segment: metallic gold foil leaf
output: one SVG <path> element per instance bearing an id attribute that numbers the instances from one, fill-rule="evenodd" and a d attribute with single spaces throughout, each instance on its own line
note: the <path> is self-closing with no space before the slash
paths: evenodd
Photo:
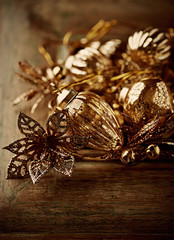
<path id="1" fill-rule="evenodd" d="M 17 155 L 24 154 L 24 156 L 27 152 L 28 153 L 33 150 L 34 141 L 31 139 L 27 138 L 24 138 L 20 139 L 14 142 L 3 148 L 4 149 L 6 149 L 11 152 Z"/>
<path id="2" fill-rule="evenodd" d="M 27 137 L 18 140 L 12 143 L 8 146 L 4 148 L 17 155 L 11 160 L 8 170 L 8 178 L 23 178 L 29 175 L 34 183 L 48 171 L 50 167 L 54 167 L 55 170 L 69 176 L 71 175 L 73 170 L 74 164 L 74 157 L 72 154 L 72 150 L 74 151 L 84 146 L 85 141 L 87 145 L 87 142 L 89 138 L 85 137 L 71 136 L 61 137 L 68 131 L 69 125 L 69 117 L 67 109 L 62 111 L 58 111 L 51 115 L 48 119 L 46 124 L 47 132 L 43 129 L 41 125 L 33 119 L 26 115 L 21 112 L 18 119 L 18 126 L 22 134 L 23 134 Z M 62 142 L 63 144 L 63 148 L 61 148 Z"/>
<path id="3" fill-rule="evenodd" d="M 130 124 L 126 131 L 126 126 L 123 126 L 122 129 L 126 138 L 127 138 L 127 141 L 125 141 L 125 145 L 118 151 L 113 152 L 113 158 L 117 158 L 120 157 L 121 161 L 125 164 L 134 164 L 144 160 L 146 158 L 155 159 L 159 157 L 160 155 L 160 149 L 158 145 L 162 146 L 167 144 L 171 146 L 173 146 L 174 144 L 173 140 L 168 138 L 164 138 L 163 131 L 167 123 L 171 116 L 166 117 L 164 116 L 155 116 L 157 117 L 142 126 L 139 125 L 135 126 L 135 123 L 130 121 L 129 120 Z M 149 146 L 155 146 L 155 149 L 151 149 L 152 150 L 149 154 L 149 150 L 147 153 L 147 149 L 149 149 Z M 168 156 L 172 156 L 172 151 L 171 151 L 166 152 Z M 162 153 L 165 153 L 165 147 L 163 151 Z M 158 151 L 156 152 L 152 152 L 156 150 Z"/>
<path id="4" fill-rule="evenodd" d="M 37 160 L 37 158 L 32 161 L 31 162 L 29 166 L 29 170 L 30 176 L 32 180 L 33 184 L 35 184 L 47 171 L 48 173 L 49 168 L 50 168 L 52 163 L 50 159 L 49 152 L 45 152 L 47 153 L 42 153 L 39 160 L 38 158 Z"/>
<path id="5" fill-rule="evenodd" d="M 90 138 L 88 137 L 82 136 L 84 137 L 74 135 L 72 136 L 68 136 L 60 137 L 58 140 L 58 142 L 62 148 L 65 146 L 70 149 L 74 150 L 78 150 L 82 148 L 85 148 L 87 145 Z"/>
<path id="6" fill-rule="evenodd" d="M 74 160 L 75 162 L 74 156 L 71 155 L 61 150 L 62 151 L 57 152 L 57 151 L 52 152 L 52 154 L 55 160 L 54 163 L 53 168 L 57 171 L 65 175 L 71 176 L 74 168 Z"/>
<path id="7" fill-rule="evenodd" d="M 58 137 L 59 137 L 63 135 L 66 133 L 69 127 L 69 118 L 68 111 L 66 110 L 61 110 L 63 111 L 58 111 L 50 116 L 47 121 L 46 128 L 47 126 L 47 131 L 49 135 L 54 135 Z"/>
<path id="8" fill-rule="evenodd" d="M 30 159 L 25 155 L 18 155 L 14 157 L 13 157 L 8 167 L 7 176 L 8 179 L 12 179 L 23 178 L 29 177 L 28 166 Z"/>
<path id="9" fill-rule="evenodd" d="M 25 113 L 20 113 L 18 119 L 18 127 L 22 134 L 23 134 L 27 137 L 29 137 L 29 138 L 33 136 L 34 133 L 34 136 L 41 137 L 45 134 L 45 131 L 39 123 L 30 117 L 24 114 Z"/>

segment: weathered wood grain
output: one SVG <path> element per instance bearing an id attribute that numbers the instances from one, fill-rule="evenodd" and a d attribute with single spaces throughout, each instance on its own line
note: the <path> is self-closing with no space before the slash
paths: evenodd
<path id="1" fill-rule="evenodd" d="M 115 163 L 77 163 L 73 177 L 69 178 L 62 176 L 58 176 L 52 171 L 37 184 L 33 186 L 30 180 L 21 181 L 19 180 L 9 180 L 4 183 L 4 188 L 8 188 L 5 201 L 1 202 L 0 219 L 1 219 L 0 230 L 7 233 L 11 232 L 54 233 L 101 233 L 142 234 L 140 233 L 149 234 L 173 234 L 174 218 L 174 207 L 173 209 L 174 196 L 172 191 L 174 184 L 173 174 L 174 170 L 172 163 L 170 170 L 168 164 L 159 163 L 157 168 L 154 164 L 142 164 L 132 169 L 121 166 Z"/>
<path id="2" fill-rule="evenodd" d="M 6 235 L 4 234 L 2 235 L 1 236 L 1 240 L 38 240 L 36 239 L 42 240 L 46 240 L 50 239 L 55 240 L 59 239 L 64 240 L 85 240 L 89 239 L 98 240 L 128 240 L 132 239 L 137 240 L 152 240 L 150 239 L 157 240 L 169 240 L 173 239 L 173 236 L 169 234 L 165 234 L 159 235 L 160 234 L 154 235 L 147 235 L 149 234 L 143 235 L 129 235 L 115 234 L 109 235 L 111 234 L 72 234 L 74 235 L 66 234 L 14 234 L 10 234 Z"/>
<path id="3" fill-rule="evenodd" d="M 0 170 L 0 239 L 75 239 L 174 239 L 174 164 L 166 161 L 154 163 L 143 163 L 138 166 L 129 168 L 115 163 L 77 163 L 73 177 L 69 178 L 59 175 L 52 171 L 45 176 L 39 183 L 33 186 L 30 180 L 6 180 L 6 171 L 11 154 L 5 151 L 1 151 Z M 11 103 L 14 98 L 31 86 L 21 82 L 14 76 L 14 72 L 19 70 L 17 61 L 26 59 L 35 66 L 44 64 L 44 61 L 37 51 L 39 45 L 43 38 L 49 37 L 53 38 L 58 36 L 61 38 L 65 32 L 72 29 L 77 36 L 82 34 L 100 19 L 120 19 L 119 25 L 108 36 L 116 35 L 124 40 L 135 29 L 150 25 L 158 26 L 164 29 L 171 27 L 174 21 L 174 7 L 171 1 L 131 1 L 126 0 L 112 1 L 96 1 L 64 0 L 54 1 L 38 0 L 12 1 L 0 1 L 0 44 L 1 48 L 0 61 L 0 147 L 5 146 L 20 136 L 16 122 L 19 111 L 29 114 L 31 104 L 23 103 L 16 107 L 12 107 Z M 44 102 L 34 116 L 41 124 L 45 124 L 46 112 Z"/>

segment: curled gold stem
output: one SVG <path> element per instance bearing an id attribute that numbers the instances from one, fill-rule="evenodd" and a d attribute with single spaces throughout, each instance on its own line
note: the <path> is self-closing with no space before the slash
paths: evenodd
<path id="1" fill-rule="evenodd" d="M 54 66 L 54 61 L 53 61 L 51 56 L 48 52 L 48 50 L 47 52 L 45 48 L 42 44 L 39 48 L 39 51 L 43 56 L 46 60 L 47 62 L 51 67 Z"/>

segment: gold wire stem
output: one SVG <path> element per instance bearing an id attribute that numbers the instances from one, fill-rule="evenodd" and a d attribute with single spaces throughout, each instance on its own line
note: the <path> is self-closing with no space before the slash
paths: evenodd
<path id="1" fill-rule="evenodd" d="M 153 71 L 149 70 L 147 71 L 134 71 L 121 74 L 117 76 L 112 77 L 110 80 L 110 81 L 114 82 L 112 81 L 116 81 L 120 80 L 119 82 L 115 87 L 113 91 L 114 93 L 118 88 L 124 81 L 130 77 L 137 76 L 143 74 L 153 73 L 151 72 Z"/>
<path id="2" fill-rule="evenodd" d="M 51 55 L 50 55 L 43 45 L 42 44 L 39 48 L 39 51 L 43 56 L 47 62 L 51 67 L 54 66 L 55 63 L 54 62 L 52 59 Z"/>
<path id="3" fill-rule="evenodd" d="M 145 74 L 153 72 L 151 70 L 145 71 L 141 71 L 135 70 L 137 71 L 133 71 L 125 73 L 115 76 L 111 78 L 111 81 L 116 81 L 120 79 L 124 79 L 124 80 L 131 76 L 135 76 L 141 74 Z"/>
<path id="4" fill-rule="evenodd" d="M 77 79 L 79 80 L 71 83 L 69 83 L 61 87 L 59 87 L 59 91 L 62 91 L 63 89 L 70 88 L 74 86 L 82 84 L 88 81 L 93 79 L 94 77 L 98 76 L 98 74 L 96 75 L 94 74 L 90 74 L 85 77 L 80 79 Z"/>
<path id="5" fill-rule="evenodd" d="M 69 40 L 72 35 L 72 32 L 70 31 L 68 32 L 64 35 L 63 39 L 62 43 L 63 41 L 63 45 L 67 46 L 69 44 Z"/>

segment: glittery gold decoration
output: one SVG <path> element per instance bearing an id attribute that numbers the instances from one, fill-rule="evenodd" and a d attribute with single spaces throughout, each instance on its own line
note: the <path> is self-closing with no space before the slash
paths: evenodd
<path id="1" fill-rule="evenodd" d="M 105 88 L 106 88 L 107 85 L 105 75 L 101 72 L 107 70 L 112 67 L 112 63 L 110 59 L 109 59 L 103 55 L 96 49 L 90 47 L 86 47 L 73 56 L 69 56 L 65 63 L 65 67 L 71 72 L 72 76 L 72 77 L 75 81 L 81 78 L 90 74 L 94 74 L 94 76 L 91 80 L 86 82 L 84 86 L 84 84 L 82 85 L 81 83 L 81 88 L 88 90 L 95 90 L 100 91 Z"/>
<path id="2" fill-rule="evenodd" d="M 99 41 L 98 42 L 94 41 L 91 45 L 80 50 L 75 54 L 68 57 L 65 62 L 65 67 L 71 72 L 72 78 L 75 81 L 80 82 L 80 79 L 93 73 L 93 77 L 87 81 L 86 81 L 84 85 L 81 81 L 80 89 L 75 87 L 77 91 L 81 90 L 91 90 L 99 92 L 107 88 L 109 82 L 116 72 L 118 73 L 117 69 L 116 71 L 116 66 L 113 61 L 112 56 L 116 57 L 117 55 L 117 50 L 120 46 L 121 42 L 121 40 L 117 39 L 113 39 L 109 41 L 108 41 L 101 45 Z"/>
<path id="3" fill-rule="evenodd" d="M 170 51 L 171 47 L 168 39 L 165 33 L 161 32 L 160 32 L 158 28 L 148 28 L 143 31 L 136 32 L 131 36 L 128 39 L 128 41 L 126 53 L 123 54 L 123 71 L 125 72 L 135 70 L 140 70 L 158 67 L 165 63 L 167 63 L 168 60 L 170 55 Z"/>
<path id="4" fill-rule="evenodd" d="M 67 59 L 65 64 L 66 68 L 70 70 L 73 75 L 80 78 L 88 74 L 94 73 L 98 73 L 98 72 L 103 70 L 103 69 L 107 68 L 112 64 L 110 59 L 107 58 L 103 55 L 96 49 L 91 47 L 86 47 L 73 56 L 71 56 Z"/>
<path id="5" fill-rule="evenodd" d="M 72 101 L 71 100 L 67 106 L 69 111 L 70 119 L 72 123 L 72 127 L 75 133 L 80 136 L 85 135 L 91 136 L 88 143 L 88 147 L 96 149 L 105 150 L 107 151 L 113 149 L 119 149 L 122 144 L 123 146 L 123 135 L 119 128 L 119 124 L 117 119 L 108 103 L 101 99 L 98 95 L 88 91 L 79 93 Z"/>
<path id="6" fill-rule="evenodd" d="M 40 124 L 33 119 L 21 112 L 18 119 L 18 127 L 21 133 L 25 135 L 25 138 L 20 139 L 12 143 L 8 146 L 3 148 L 10 151 L 17 155 L 11 159 L 8 169 L 8 174 L 7 178 L 24 178 L 30 176 L 33 182 L 34 183 L 48 171 L 52 167 L 57 171 L 63 174 L 70 176 L 72 173 L 74 166 L 74 156 L 69 151 L 74 151 L 79 149 L 87 145 L 88 139 L 87 137 L 79 137 L 75 135 L 71 136 L 62 136 L 68 131 L 69 127 L 69 117 L 67 109 L 62 111 L 58 111 L 49 117 L 46 124 L 47 130 L 46 132 Z"/>
<path id="7" fill-rule="evenodd" d="M 152 119 L 156 116 L 159 115 L 164 116 L 173 113 L 172 99 L 167 87 L 164 81 L 160 81 L 162 80 L 155 78 L 145 79 L 138 82 L 132 85 L 125 97 L 123 106 L 124 112 L 127 115 L 133 119 L 135 123 L 139 123 L 146 122 Z"/>
<path id="8" fill-rule="evenodd" d="M 157 28 L 149 28 L 135 32 L 128 39 L 127 43 L 115 38 L 109 40 L 104 38 L 109 31 L 118 21 L 100 21 L 92 27 L 83 37 L 75 41 L 71 40 L 72 32 L 67 32 L 62 41 L 56 40 L 46 42 L 38 48 L 48 65 L 43 68 L 34 68 L 26 62 L 20 62 L 21 73 L 16 74 L 21 78 L 33 84 L 33 88 L 19 96 L 13 103 L 17 104 L 23 100 L 29 100 L 38 97 L 32 108 L 32 114 L 42 100 L 49 96 L 48 108 L 53 112 L 57 111 L 48 119 L 46 131 L 34 120 L 23 114 L 19 115 L 19 129 L 26 137 L 11 144 L 5 148 L 16 154 L 9 166 L 8 174 L 9 178 L 21 178 L 30 175 L 34 183 L 53 165 L 57 171 L 70 175 L 73 168 L 75 156 L 84 160 L 94 159 L 98 161 L 119 159 L 123 164 L 133 165 L 148 158 L 155 159 L 164 154 L 174 157 L 174 153 L 171 149 L 174 145 L 173 137 L 174 133 L 174 101 L 172 97 L 174 93 L 174 63 L 173 59 L 174 39 L 174 31 L 172 27 L 167 32 L 162 32 Z M 56 48 L 62 43 L 66 49 L 64 58 L 60 59 L 52 53 L 46 50 L 48 44 L 56 44 Z"/>

